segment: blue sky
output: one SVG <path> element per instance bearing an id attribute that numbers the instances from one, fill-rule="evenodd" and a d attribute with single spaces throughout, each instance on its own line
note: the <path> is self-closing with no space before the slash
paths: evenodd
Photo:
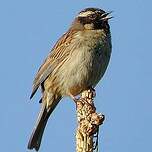
<path id="1" fill-rule="evenodd" d="M 42 1 L 37 0 L 29 1 L 31 0 L 21 1 L 22 0 L 4 1 L 0 0 L 0 50 L 1 54 L 0 65 L 1 69 L 0 74 L 1 85 L 0 90 L 1 95 L 0 118 L 0 143 L 1 151 L 6 152 L 12 151 L 19 152 L 27 152 L 27 143 L 37 117 L 40 107 L 38 101 L 41 93 L 37 94 L 31 102 L 29 99 L 33 78 L 42 62 L 59 37 L 66 31 L 73 20 L 75 15 L 82 9 L 86 7 L 98 7 L 107 10 L 112 10 L 114 18 L 110 22 L 112 37 L 113 49 L 111 61 L 105 76 L 96 88 L 97 95 L 95 100 L 98 112 L 102 112 L 106 115 L 106 119 L 100 131 L 99 147 L 100 151 L 111 152 L 131 152 L 136 151 L 140 152 L 147 151 L 152 151 L 151 141 L 152 135 L 152 62 L 151 58 L 152 54 L 152 42 L 151 38 L 152 32 L 152 8 L 151 10 L 152 2 L 147 0 L 129 0 L 125 1 L 119 0 L 115 1 L 109 0 L 96 0 L 92 1 L 86 0 L 66 0 L 62 1 L 60 0 L 52 1 L 48 0 Z M 75 106 L 69 98 L 65 98 L 59 105 L 53 114 L 48 123 L 43 139 L 40 152 L 53 151 L 75 151 L 75 131 L 76 125 Z"/>

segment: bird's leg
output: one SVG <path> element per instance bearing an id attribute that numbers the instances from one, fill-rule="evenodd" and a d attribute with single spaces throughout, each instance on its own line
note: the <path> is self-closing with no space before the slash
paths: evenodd
<path id="1" fill-rule="evenodd" d="M 70 93 L 69 94 L 69 95 L 76 104 L 79 100 L 79 98 L 77 98 Z"/>
<path id="2" fill-rule="evenodd" d="M 96 96 L 95 89 L 93 87 L 89 87 L 87 91 L 86 89 L 87 92 L 85 94 L 85 98 L 81 97 L 82 98 L 77 98 L 70 93 L 69 94 L 69 95 L 77 105 L 77 102 L 81 102 L 82 101 L 86 103 L 91 106 L 92 106 L 89 102 L 88 103 L 86 99 L 91 99 L 95 97 Z M 80 101 L 80 99 L 81 99 L 81 100 Z"/>

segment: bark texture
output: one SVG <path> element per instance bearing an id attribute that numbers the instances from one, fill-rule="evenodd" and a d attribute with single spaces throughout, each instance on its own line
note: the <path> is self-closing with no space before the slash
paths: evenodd
<path id="1" fill-rule="evenodd" d="M 91 89 L 90 89 L 83 92 L 79 100 L 76 105 L 77 105 L 77 117 L 78 125 L 76 133 L 76 152 L 93 152 L 98 146 L 98 136 L 99 126 L 103 123 L 104 119 L 104 115 L 96 113 L 96 109 L 94 105 L 94 101 L 93 99 L 95 96 L 95 90 Z M 96 134 L 96 143 L 94 140 Z"/>

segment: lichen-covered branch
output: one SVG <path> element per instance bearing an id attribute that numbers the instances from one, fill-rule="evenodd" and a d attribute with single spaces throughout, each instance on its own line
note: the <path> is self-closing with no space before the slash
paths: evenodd
<path id="1" fill-rule="evenodd" d="M 95 90 L 91 89 L 84 91 L 81 96 L 79 100 L 76 104 L 77 104 L 77 117 L 78 125 L 76 133 L 76 152 L 93 152 L 93 151 L 97 146 L 95 142 L 94 144 L 94 136 L 97 132 L 98 134 L 99 126 L 103 123 L 104 119 L 104 115 L 98 114 L 96 112 L 96 108 L 95 108 L 93 99 L 95 96 Z"/>

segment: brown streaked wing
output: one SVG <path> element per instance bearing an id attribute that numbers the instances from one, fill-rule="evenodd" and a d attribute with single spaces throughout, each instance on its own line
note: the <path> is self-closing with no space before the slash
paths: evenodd
<path id="1" fill-rule="evenodd" d="M 66 61 L 65 60 L 72 50 L 73 49 L 67 49 L 70 44 L 71 44 L 73 37 L 76 33 L 77 31 L 70 30 L 61 37 L 57 42 L 42 65 L 40 67 L 37 73 L 33 83 L 32 94 L 31 92 L 30 100 L 33 97 L 39 87 L 47 78 L 52 72 L 59 64 L 62 64 L 62 61 Z"/>

